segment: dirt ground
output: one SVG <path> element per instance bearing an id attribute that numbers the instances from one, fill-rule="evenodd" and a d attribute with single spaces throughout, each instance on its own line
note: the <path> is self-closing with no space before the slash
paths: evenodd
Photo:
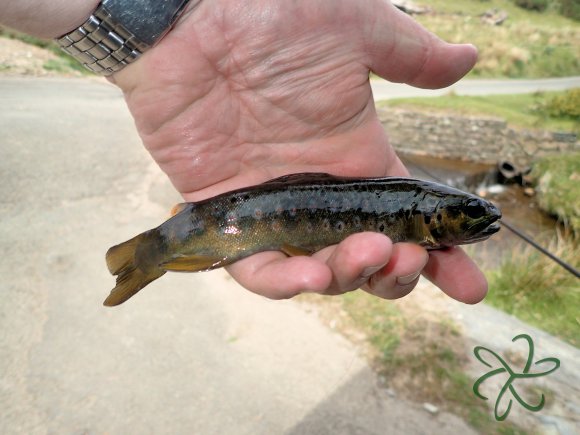
<path id="1" fill-rule="evenodd" d="M 0 73 L 4 75 L 12 75 L 19 76 L 23 75 L 30 76 L 46 77 L 67 75 L 76 76 L 81 76 L 80 72 L 71 71 L 54 70 L 46 67 L 48 62 L 50 66 L 50 61 L 57 62 L 59 57 L 51 51 L 23 42 L 19 40 L 0 37 Z"/>

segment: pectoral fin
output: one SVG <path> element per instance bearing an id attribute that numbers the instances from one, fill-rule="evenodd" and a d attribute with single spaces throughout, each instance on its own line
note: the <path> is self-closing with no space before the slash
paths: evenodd
<path id="1" fill-rule="evenodd" d="M 281 248 L 282 252 L 289 256 L 308 256 L 312 254 L 312 252 L 306 249 L 288 244 L 284 244 Z"/>
<path id="2" fill-rule="evenodd" d="M 181 272 L 192 272 L 207 271 L 221 267 L 226 265 L 226 258 L 197 255 L 190 255 L 192 256 L 178 257 L 160 265 L 163 270 Z"/>
<path id="3" fill-rule="evenodd" d="M 437 241 L 430 232 L 429 227 L 425 223 L 423 215 L 416 215 L 413 222 L 414 228 L 414 234 L 417 240 L 422 241 L 422 245 L 427 247 L 432 246 L 437 246 Z"/>

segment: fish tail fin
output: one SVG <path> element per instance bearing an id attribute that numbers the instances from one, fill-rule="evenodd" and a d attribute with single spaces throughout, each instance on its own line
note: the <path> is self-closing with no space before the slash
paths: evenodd
<path id="1" fill-rule="evenodd" d="M 128 241 L 112 247 L 108 251 L 106 255 L 106 260 L 109 270 L 112 274 L 117 276 L 116 285 L 104 302 L 104 306 L 116 306 L 126 301 L 150 283 L 163 275 L 165 271 L 159 268 L 150 268 L 143 270 L 136 264 L 135 257 L 136 248 L 144 241 L 146 234 L 141 234 Z"/>

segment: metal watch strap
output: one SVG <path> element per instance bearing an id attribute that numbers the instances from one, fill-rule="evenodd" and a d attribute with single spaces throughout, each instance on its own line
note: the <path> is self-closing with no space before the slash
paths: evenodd
<path id="1" fill-rule="evenodd" d="M 103 0 L 86 22 L 77 29 L 57 39 L 57 42 L 64 51 L 72 56 L 93 72 L 102 75 L 110 75 L 136 60 L 144 52 L 149 49 L 164 36 L 173 24 L 190 0 Z M 191 0 L 197 3 L 201 0 Z"/>

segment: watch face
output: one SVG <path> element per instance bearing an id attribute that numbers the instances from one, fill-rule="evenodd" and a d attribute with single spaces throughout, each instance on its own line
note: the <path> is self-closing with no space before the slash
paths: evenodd
<path id="1" fill-rule="evenodd" d="M 113 21 L 121 25 L 143 43 L 152 46 L 169 30 L 184 8 L 189 2 L 189 0 L 167 0 L 163 1 L 155 0 L 103 0 L 102 5 L 110 14 Z"/>

